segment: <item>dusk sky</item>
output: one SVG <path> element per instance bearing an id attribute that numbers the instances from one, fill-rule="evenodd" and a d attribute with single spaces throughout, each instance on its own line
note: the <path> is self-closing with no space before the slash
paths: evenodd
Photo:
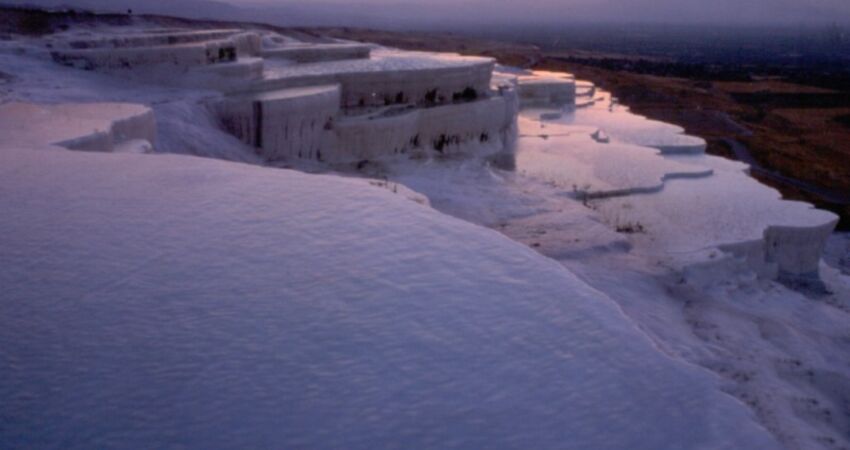
<path id="1" fill-rule="evenodd" d="M 791 23 L 821 21 L 850 22 L 850 1 L 846 0 L 618 0 L 470 0 L 466 1 L 448 0 L 365 0 L 354 2 L 343 0 L 307 1 L 276 0 L 225 0 L 233 4 L 249 5 L 264 4 L 273 5 L 337 3 L 347 10 L 387 8 L 391 11 L 416 11 L 427 16 L 442 16 L 455 19 L 462 15 L 469 19 L 505 21 L 509 19 L 555 21 L 633 21 L 740 22 L 780 22 Z"/>
<path id="2" fill-rule="evenodd" d="M 359 25 L 379 23 L 400 26 L 421 24 L 506 23 L 549 23 L 592 22 L 621 23 L 628 22 L 736 24 L 742 25 L 779 23 L 792 25 L 833 23 L 850 24 L 850 1 L 846 0 L 560 0 L 352 0 L 209 0 L 238 6 L 243 11 L 223 11 L 224 7 L 202 6 L 207 0 L 0 0 L 0 3 L 59 4 L 82 6 L 95 9 L 118 9 L 130 7 L 139 12 L 158 12 L 194 16 L 225 16 L 242 19 L 301 22 Z"/>

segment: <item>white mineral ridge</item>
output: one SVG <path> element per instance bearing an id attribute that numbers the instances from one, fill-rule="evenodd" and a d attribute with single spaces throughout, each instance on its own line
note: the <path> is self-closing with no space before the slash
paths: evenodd
<path id="1" fill-rule="evenodd" d="M 86 150 L 111 151 L 115 144 L 132 140 L 145 140 L 152 144 L 156 137 L 155 118 L 150 108 L 142 105 L 122 103 L 101 103 L 42 105 L 14 102 L 0 105 L 0 133 L 3 137 L 3 146 L 29 146 L 42 147 L 48 145 L 55 145 Z"/>
<path id="2" fill-rule="evenodd" d="M 612 103 L 610 107 L 601 107 L 598 101 L 590 107 L 566 110 L 562 116 L 553 120 L 540 120 L 546 109 L 525 109 L 518 120 L 520 137 L 517 147 L 516 167 L 519 172 L 573 193 L 601 197 L 619 196 L 592 204 L 603 221 L 616 228 L 639 228 L 640 232 L 630 239 L 642 245 L 640 251 L 659 256 L 666 254 L 675 258 L 679 267 L 703 263 L 715 257 L 717 247 L 749 260 L 750 268 L 769 278 L 784 276 L 817 278 L 820 258 L 825 241 L 839 220 L 836 215 L 805 203 L 783 200 L 779 192 L 760 183 L 748 175 L 744 164 L 704 154 L 704 140 L 684 134 L 681 128 L 632 114 L 624 107 Z M 599 142 L 591 137 L 600 130 L 610 134 L 609 142 Z M 610 103 L 610 95 L 601 91 L 599 96 Z"/>
<path id="3" fill-rule="evenodd" d="M 490 58 L 458 55 L 453 53 L 442 53 L 403 51 L 385 48 L 377 48 L 372 51 L 371 58 L 367 59 L 353 59 L 302 64 L 277 64 L 270 60 L 266 78 L 281 78 L 309 76 L 347 74 L 358 73 L 426 71 L 435 69 L 456 68 L 464 68 L 477 65 L 492 65 L 494 61 Z"/>
<path id="4" fill-rule="evenodd" d="M 576 84 L 574 76 L 570 74 L 545 71 L 530 71 L 516 77 L 516 84 L 523 104 L 530 106 L 536 105 L 565 106 L 571 106 L 575 103 L 576 91 Z"/>
<path id="5" fill-rule="evenodd" d="M 533 110 L 526 110 L 518 120 L 520 136 L 517 147 L 517 167 L 522 173 L 554 184 L 577 193 L 601 196 L 656 192 L 663 188 L 666 180 L 677 178 L 707 177 L 713 173 L 712 169 L 665 159 L 657 149 L 622 143 L 602 143 L 592 137 L 595 132 L 592 128 L 562 125 L 558 123 L 532 120 L 526 116 L 540 116 Z"/>
<path id="6" fill-rule="evenodd" d="M 603 214 L 619 213 L 634 223 L 641 223 L 652 228 L 657 241 L 654 247 L 677 253 L 697 252 L 701 249 L 762 239 L 764 231 L 770 227 L 790 227 L 801 231 L 826 227 L 826 236 L 835 225 L 837 218 L 832 212 L 816 209 L 808 203 L 783 200 L 780 193 L 737 171 L 716 170 L 714 175 L 696 183 L 690 180 L 676 180 L 668 182 L 663 191 L 656 195 L 627 199 L 611 199 L 599 205 Z"/>
<path id="7" fill-rule="evenodd" d="M 701 138 L 685 134 L 683 128 L 675 125 L 649 119 L 631 112 L 628 107 L 623 106 L 614 101 L 609 93 L 603 91 L 596 94 L 592 103 L 588 107 L 578 108 L 572 111 L 567 111 L 556 123 L 584 126 L 594 126 L 603 130 L 614 139 L 631 144 L 657 148 L 667 153 L 699 154 L 705 152 L 706 142 Z"/>
<path id="8" fill-rule="evenodd" d="M 704 449 L 775 448 L 776 444 L 742 405 L 719 391 L 715 379 L 698 369 L 662 355 L 609 300 L 554 262 L 494 232 L 449 217 L 367 182 L 177 155 L 99 154 L 52 149 L 6 148 L 0 152 L 0 276 L 3 293 L 0 314 L 0 447 L 147 448 L 183 446 L 198 448 L 555 448 Z"/>
<path id="9" fill-rule="evenodd" d="M 365 58 L 369 57 L 371 51 L 374 46 L 365 44 L 345 43 L 321 44 L 312 43 L 310 44 L 302 43 L 304 44 L 292 44 L 280 46 L 270 46 L 265 48 L 261 53 L 264 58 L 279 58 L 301 63 Z"/>

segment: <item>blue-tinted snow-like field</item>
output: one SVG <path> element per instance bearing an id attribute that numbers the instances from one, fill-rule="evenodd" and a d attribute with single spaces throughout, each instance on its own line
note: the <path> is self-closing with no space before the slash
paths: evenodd
<path id="1" fill-rule="evenodd" d="M 387 190 L 364 182 L 183 156 L 79 153 L 64 150 L 3 148 L 0 152 L 0 209 L 7 212 L 0 221 L 0 283 L 5 287 L 0 308 L 0 406 L 2 447 L 190 447 L 422 448 L 770 448 L 774 442 L 740 403 L 720 392 L 709 374 L 660 354 L 605 296 L 587 286 L 559 265 L 494 232 L 453 219 Z"/>

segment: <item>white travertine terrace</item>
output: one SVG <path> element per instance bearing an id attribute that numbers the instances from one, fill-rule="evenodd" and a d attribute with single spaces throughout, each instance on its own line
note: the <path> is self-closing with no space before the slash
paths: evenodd
<path id="1" fill-rule="evenodd" d="M 258 80 L 263 77 L 265 62 L 264 58 L 252 57 L 246 57 L 230 62 L 206 65 L 194 68 L 190 72 L 189 79 L 205 86 L 214 85 L 226 85 L 229 83 L 240 83 L 252 80 Z"/>
<path id="2" fill-rule="evenodd" d="M 66 47 L 74 49 L 107 48 L 136 47 L 149 47 L 182 44 L 224 39 L 242 33 L 242 30 L 232 29 L 185 31 L 179 31 L 164 29 L 149 31 L 145 33 L 131 34 L 126 34 L 89 39 L 77 38 L 58 43 Z"/>
<path id="3" fill-rule="evenodd" d="M 342 106 L 346 108 L 380 106 L 401 103 L 422 103 L 439 104 L 453 101 L 456 97 L 486 96 L 490 90 L 490 82 L 495 63 L 491 58 L 467 57 L 451 54 L 439 54 L 419 52 L 403 52 L 391 50 L 374 50 L 370 58 L 327 62 L 323 63 L 274 65 L 269 61 L 264 81 L 250 88 L 263 90 L 319 84 L 338 83 L 342 86 Z"/>
<path id="4" fill-rule="evenodd" d="M 219 110 L 229 129 L 246 142 L 253 143 L 267 160 L 304 159 L 335 163 L 349 163 L 403 155 L 461 153 L 484 147 L 501 149 L 510 141 L 516 109 L 515 95 L 509 90 L 490 90 L 490 79 L 494 63 L 491 59 L 380 49 L 365 58 L 359 52 L 372 47 L 352 44 L 317 44 L 311 51 L 317 54 L 305 58 L 323 62 L 281 64 L 268 60 L 262 80 L 233 89 Z M 282 102 L 278 95 L 269 93 L 279 93 L 291 104 L 297 101 L 303 106 L 292 111 L 305 111 L 306 116 L 300 119 L 282 118 L 283 111 L 259 107 L 250 108 L 251 120 L 246 107 L 237 108 L 239 126 L 232 126 L 233 114 L 227 112 L 231 105 L 250 99 L 257 105 Z M 335 105 L 331 105 L 327 96 L 316 95 L 315 86 L 334 86 Z M 290 48 L 304 53 L 307 44 L 265 50 L 262 54 L 279 56 Z M 355 50 L 356 59 L 337 60 L 339 49 Z M 280 124 L 279 138 L 271 138 L 272 130 L 257 132 L 268 124 Z M 295 146 L 289 133 L 297 133 L 310 143 L 306 148 L 300 136 Z M 325 51 L 328 57 L 316 56 Z"/>
<path id="5" fill-rule="evenodd" d="M 134 104 L 110 103 L 41 105 L 23 103 L 9 103 L 0 105 L 0 133 L 6 146 L 23 148 L 51 146 L 57 146 L 75 150 L 110 152 L 150 147 L 156 144 L 156 123 L 152 110 L 146 106 Z"/>
<path id="6" fill-rule="evenodd" d="M 655 148 L 666 154 L 672 155 L 679 154 L 702 155 L 706 149 L 706 142 L 701 138 L 685 134 L 684 129 L 674 125 L 649 119 L 631 112 L 628 107 L 621 105 L 607 92 L 601 92 L 593 97 L 585 106 L 574 110 L 565 112 L 562 117 L 564 121 L 574 125 L 591 126 L 598 127 L 610 136 L 624 142 L 632 144 Z"/>
<path id="7" fill-rule="evenodd" d="M 522 106 L 570 105 L 574 104 L 576 97 L 576 79 L 571 75 L 563 73 L 557 73 L 546 71 L 534 71 L 526 75 L 521 75 L 517 77 L 519 94 L 521 99 Z"/>
<path id="8" fill-rule="evenodd" d="M 344 118 L 335 125 L 336 148 L 341 152 L 335 159 L 351 162 L 361 160 L 381 159 L 387 148 L 392 150 L 392 155 L 410 154 L 427 156 L 434 153 L 444 155 L 462 153 L 475 150 L 480 154 L 490 152 L 500 153 L 509 152 L 514 138 L 517 107 L 516 97 L 509 92 L 503 95 L 491 97 L 483 100 L 425 108 L 391 108 L 373 115 Z"/>
<path id="9" fill-rule="evenodd" d="M 84 69 L 124 70 L 168 76 L 167 84 L 218 89 L 225 98 L 213 105 L 226 129 L 246 143 L 255 147 L 259 155 L 269 161 L 310 160 L 331 163 L 347 163 L 404 155 L 450 154 L 486 150 L 496 154 L 511 142 L 517 108 L 516 95 L 511 86 L 491 87 L 494 59 L 422 52 L 404 52 L 363 44 L 343 42 L 304 43 L 269 32 L 241 32 L 237 30 L 173 31 L 161 30 L 157 33 L 70 40 L 64 44 L 58 41 L 52 54 L 56 61 Z"/>
<path id="10" fill-rule="evenodd" d="M 596 86 L 592 83 L 587 81 L 583 81 L 579 80 L 580 81 L 576 81 L 576 96 L 581 97 L 592 97 L 596 92 Z"/>
<path id="11" fill-rule="evenodd" d="M 619 142 L 605 143 L 603 148 L 599 140 L 592 138 L 595 133 L 591 128 L 572 127 L 554 123 L 543 123 L 529 118 L 537 115 L 532 111 L 525 111 L 519 122 L 521 151 L 517 155 L 517 165 L 527 174 L 554 184 L 587 198 L 600 198 L 659 192 L 663 189 L 666 181 L 677 178 L 696 178 L 712 176 L 713 169 L 664 159 L 656 149 Z M 565 150 L 570 157 L 564 157 Z"/>
<path id="12" fill-rule="evenodd" d="M 255 33 L 223 30 L 207 32 L 181 32 L 166 34 L 155 34 L 70 41 L 65 45 L 59 45 L 52 53 L 54 60 L 63 64 L 87 70 L 97 70 L 136 69 L 140 67 L 163 65 L 182 69 L 235 61 L 238 55 L 253 56 L 260 52 L 261 38 Z"/>
<path id="13" fill-rule="evenodd" d="M 265 58 L 277 58 L 289 60 L 298 63 L 304 63 L 328 61 L 358 59 L 368 59 L 372 49 L 372 45 L 339 43 L 341 44 L 294 44 L 283 47 L 264 50 L 260 54 Z"/>
<path id="14" fill-rule="evenodd" d="M 270 160 L 303 159 L 313 159 L 323 161 L 322 151 L 327 152 L 326 157 L 332 157 L 328 141 L 331 137 L 329 131 L 334 119 L 340 112 L 340 90 L 338 85 L 325 85 L 230 96 L 218 105 L 219 114 L 226 129 L 247 144 L 262 150 L 264 156 Z"/>
<path id="15" fill-rule="evenodd" d="M 286 92 L 287 101 L 292 102 L 291 95 L 304 94 L 305 111 L 321 111 L 320 116 L 293 123 L 286 118 L 283 135 L 294 129 L 308 136 L 312 148 L 286 147 L 289 138 L 283 139 L 253 141 L 263 156 L 273 161 L 285 158 L 313 160 L 332 163 L 348 163 L 405 155 L 461 153 L 485 148 L 502 149 L 511 141 L 516 108 L 515 94 L 510 90 L 491 89 L 490 84 L 494 63 L 492 59 L 420 52 L 404 52 L 355 44 L 291 44 L 263 50 L 263 55 L 288 59 L 288 64 L 267 59 L 263 79 L 231 89 L 228 97 L 239 99 L 256 98 L 257 92 Z M 277 121 L 266 109 L 254 108 L 253 125 L 246 125 L 245 109 L 241 109 L 239 131 L 247 127 L 257 130 Z M 298 89 L 311 86 L 338 86 L 336 108 L 331 108 L 325 98 L 319 99 L 311 89 Z M 237 131 L 237 136 L 249 143 L 256 134 Z M 259 103 L 264 104 L 274 98 L 261 95 Z M 231 114 L 222 111 L 225 122 L 231 122 Z M 352 59 L 337 59 L 344 54 L 351 55 Z M 320 61 L 302 64 L 299 60 Z M 232 100 L 224 100 L 224 105 L 232 104 Z"/>
<path id="16" fill-rule="evenodd" d="M 682 128 L 633 114 L 604 91 L 598 91 L 590 82 L 578 81 L 589 100 L 577 100 L 575 106 L 551 112 L 560 104 L 551 104 L 548 109 L 525 109 L 519 121 L 520 140 L 518 146 L 517 169 L 528 175 L 562 187 L 585 199 L 595 199 L 594 207 L 610 225 L 617 227 L 638 227 L 650 230 L 649 235 L 634 238 L 646 241 L 649 251 L 675 255 L 687 274 L 708 270 L 715 264 L 727 264 L 729 260 L 714 257 L 719 249 L 766 278 L 811 282 L 818 279 L 820 258 L 826 240 L 837 224 L 838 218 L 830 212 L 815 209 L 808 204 L 783 200 L 779 193 L 748 176 L 746 165 L 705 154 L 705 140 L 685 134 Z"/>
<path id="17" fill-rule="evenodd" d="M 673 255 L 690 268 L 713 263 L 714 250 L 722 250 L 767 278 L 817 279 L 822 244 L 836 224 L 835 216 L 801 203 L 783 201 L 778 193 L 747 177 L 745 166 L 705 155 L 705 140 L 685 134 L 681 128 L 634 115 L 605 92 L 568 74 L 544 71 L 496 70 L 493 58 L 394 50 L 366 44 L 343 42 L 306 43 L 274 33 L 233 30 L 188 31 L 160 30 L 146 34 L 70 40 L 54 43 L 53 59 L 79 68 L 146 72 L 147 67 L 167 67 L 169 83 L 219 90 L 220 96 L 210 102 L 223 128 L 254 149 L 265 161 L 289 163 L 301 160 L 351 166 L 366 161 L 469 154 L 515 158 L 517 169 L 525 176 L 540 180 L 569 194 L 597 202 L 598 214 L 651 229 L 649 249 Z M 150 111 L 125 118 L 118 108 L 102 110 L 121 118 L 101 132 L 52 140 L 72 149 L 121 150 L 123 141 L 154 138 Z M 123 126 L 128 121 L 142 125 Z M 517 124 L 520 107 L 525 108 Z"/>

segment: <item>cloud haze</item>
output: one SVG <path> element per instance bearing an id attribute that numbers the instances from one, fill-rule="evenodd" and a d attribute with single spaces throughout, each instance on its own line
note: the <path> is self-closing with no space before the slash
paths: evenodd
<path id="1" fill-rule="evenodd" d="M 332 4 L 338 11 L 381 16 L 398 15 L 400 19 L 411 19 L 480 22 L 606 22 L 773 23 L 850 22 L 850 0 L 474 0 L 468 1 L 446 0 L 369 0 L 353 1 L 335 0 L 315 1 L 305 0 L 227 0 L 233 4 L 248 5 L 264 4 L 278 7 L 293 6 L 304 8 L 313 5 L 317 8 Z"/>
<path id="2" fill-rule="evenodd" d="M 643 22 L 648 23 L 771 24 L 850 23 L 850 0 L 466 0 L 217 0 L 0 0 L 0 3 L 63 4 L 98 9 L 118 9 L 132 7 L 140 12 L 151 12 L 220 18 L 216 16 L 245 20 L 261 20 L 290 25 L 377 25 L 398 27 L 497 23 L 546 24 L 585 22 L 624 23 Z M 238 13 L 224 4 L 239 6 Z M 210 7 L 197 6 L 206 2 Z"/>

